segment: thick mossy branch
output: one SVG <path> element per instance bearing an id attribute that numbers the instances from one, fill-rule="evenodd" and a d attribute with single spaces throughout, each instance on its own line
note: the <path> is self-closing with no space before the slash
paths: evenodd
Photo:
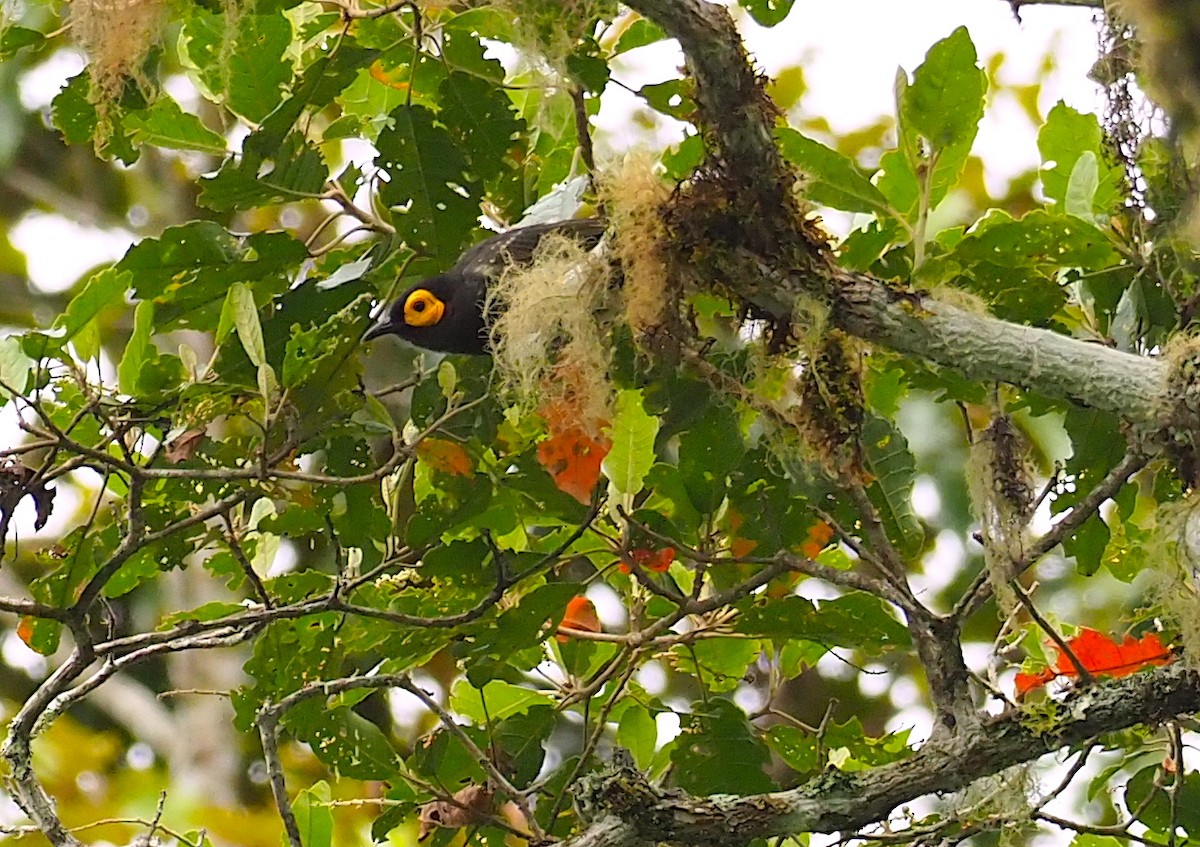
<path id="1" fill-rule="evenodd" d="M 852 831 L 885 818 L 892 810 L 923 795 L 960 790 L 975 780 L 1098 736 L 1139 725 L 1159 723 L 1200 710 L 1200 677 L 1179 664 L 1078 691 L 1052 714 L 1036 718 L 1020 712 L 969 724 L 965 729 L 931 742 L 906 761 L 856 773 L 829 771 L 793 790 L 745 797 L 723 795 L 701 798 L 649 785 L 628 768 L 615 767 L 581 787 L 581 800 L 595 816 L 587 831 L 565 843 L 573 847 L 623 847 L 650 842 L 678 844 L 729 844 L 806 832 Z M 625 802 L 630 796 L 638 799 L 636 806 Z M 641 780 L 632 792 L 630 780 Z"/>
<path id="2" fill-rule="evenodd" d="M 1044 395 L 1115 413 L 1131 423 L 1157 427 L 1165 418 L 1162 398 L 1167 385 L 1167 367 L 1162 361 L 1125 353 L 1097 344 L 1086 343 L 1049 330 L 1006 322 L 940 302 L 923 292 L 899 292 L 884 282 L 865 276 L 839 272 L 832 319 L 837 325 L 858 336 L 890 348 L 950 368 L 972 380 L 1008 382 Z"/>

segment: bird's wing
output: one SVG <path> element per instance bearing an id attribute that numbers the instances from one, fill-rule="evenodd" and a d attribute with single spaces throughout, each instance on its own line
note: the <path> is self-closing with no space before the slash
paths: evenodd
<path id="1" fill-rule="evenodd" d="M 573 238 L 589 250 L 598 243 L 605 229 L 605 222 L 597 218 L 573 219 L 514 228 L 491 237 L 470 248 L 462 254 L 454 269 L 468 276 L 476 274 L 490 276 L 507 264 L 523 265 L 531 263 L 535 251 L 542 238 L 551 233 L 557 233 Z"/>

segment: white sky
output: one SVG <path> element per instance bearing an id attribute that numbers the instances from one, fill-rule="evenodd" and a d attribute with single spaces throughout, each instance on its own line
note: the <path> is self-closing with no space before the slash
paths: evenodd
<path id="1" fill-rule="evenodd" d="M 998 52 L 1007 57 L 998 76 L 1007 84 L 1033 83 L 1046 54 L 1052 52 L 1056 68 L 1042 92 L 1040 102 L 1043 115 L 1061 98 L 1080 111 L 1097 111 L 1103 106 L 1097 88 L 1086 76 L 1097 55 L 1097 36 L 1091 9 L 1035 6 L 1022 11 L 1023 22 L 1018 24 L 1005 0 L 840 0 L 836 3 L 798 0 L 788 20 L 770 30 L 757 26 L 747 14 L 739 15 L 748 49 L 769 76 L 785 68 L 802 64 L 808 89 L 797 110 L 804 116 L 825 118 L 836 133 L 844 133 L 873 123 L 879 116 L 894 114 L 893 83 L 898 67 L 910 73 L 921 63 L 930 46 L 965 24 L 983 62 Z M 1011 99 L 990 99 L 973 152 L 986 162 L 989 189 L 999 193 L 1011 177 L 1039 164 L 1035 128 Z M 682 60 L 679 51 L 655 46 L 631 52 L 613 74 L 630 87 L 669 79 Z M 646 143 L 643 134 L 628 124 L 628 113 L 640 103 L 636 97 L 615 86 L 610 86 L 598 123 L 610 143 L 617 148 Z M 678 139 L 679 128 L 664 128 L 657 138 L 662 144 Z"/>

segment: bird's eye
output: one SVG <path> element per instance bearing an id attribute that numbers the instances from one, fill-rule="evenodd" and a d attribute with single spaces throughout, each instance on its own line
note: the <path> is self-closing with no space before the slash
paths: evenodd
<path id="1" fill-rule="evenodd" d="M 420 288 L 411 293 L 404 302 L 404 323 L 411 327 L 425 327 L 437 324 L 442 318 L 445 311 L 445 304 L 429 290 Z"/>

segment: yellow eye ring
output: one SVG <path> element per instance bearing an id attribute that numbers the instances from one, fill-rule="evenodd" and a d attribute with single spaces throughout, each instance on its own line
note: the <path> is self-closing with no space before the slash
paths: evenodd
<path id="1" fill-rule="evenodd" d="M 422 327 L 434 325 L 440 322 L 445 312 L 445 304 L 428 290 L 422 288 L 414 291 L 406 298 L 404 306 L 404 320 L 406 325 L 416 327 Z"/>

